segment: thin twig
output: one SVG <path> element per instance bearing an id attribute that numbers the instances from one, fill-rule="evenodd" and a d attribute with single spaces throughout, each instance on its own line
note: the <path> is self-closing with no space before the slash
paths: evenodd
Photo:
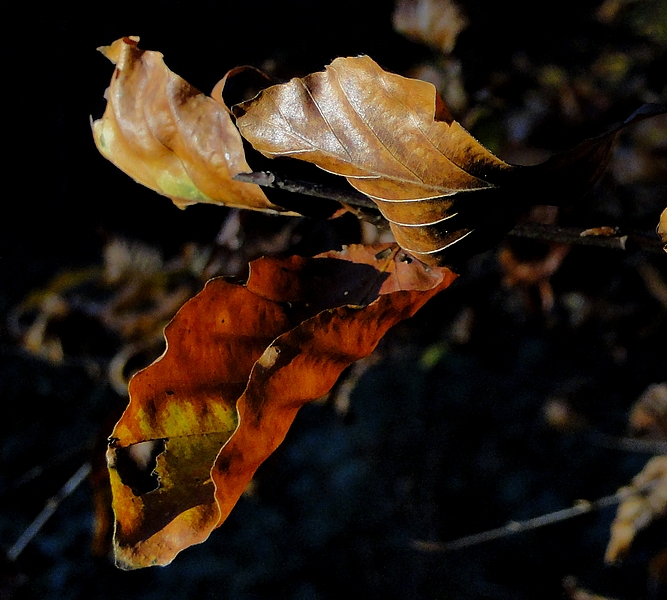
<path id="1" fill-rule="evenodd" d="M 657 236 L 651 236 L 643 234 L 586 235 L 581 235 L 588 230 L 576 228 L 567 228 L 554 225 L 547 225 L 536 223 L 522 223 L 515 226 L 508 234 L 513 236 L 574 245 L 582 245 L 621 250 L 628 250 L 633 248 L 662 253 L 662 245 Z"/>
<path id="2" fill-rule="evenodd" d="M 364 208 L 377 210 L 377 205 L 364 195 L 351 188 L 347 189 L 333 187 L 311 182 L 289 179 L 268 171 L 259 171 L 261 172 L 241 173 L 234 176 L 235 180 L 271 188 L 280 189 L 294 193 L 326 199 Z"/>
<path id="3" fill-rule="evenodd" d="M 650 481 L 646 486 L 628 487 L 623 487 L 614 494 L 603 497 L 591 502 L 583 500 L 579 501 L 572 507 L 523 521 L 513 521 L 502 527 L 467 536 L 448 542 L 437 542 L 421 540 L 413 540 L 412 547 L 417 550 L 427 552 L 445 552 L 457 550 L 553 524 L 611 506 L 617 505 L 629 497 L 641 492 L 646 492 L 660 484 L 661 479 Z"/>
<path id="4" fill-rule="evenodd" d="M 658 440 L 630 438 L 628 437 L 616 437 L 603 434 L 595 434 L 594 441 L 598 446 L 606 448 L 657 455 L 667 454 L 667 442 Z"/>
<path id="5" fill-rule="evenodd" d="M 7 552 L 7 558 L 11 561 L 15 561 L 28 544 L 38 533 L 51 516 L 55 513 L 62 501 L 70 495 L 82 482 L 88 476 L 91 471 L 91 463 L 85 462 L 54 496 L 49 499 L 42 510 L 18 539 L 14 544 Z"/>
<path id="6" fill-rule="evenodd" d="M 582 245 L 621 250 L 639 249 L 663 254 L 662 243 L 656 235 L 627 233 L 629 234 L 617 233 L 613 235 L 586 235 L 587 229 L 570 228 L 534 223 L 520 223 L 507 234 L 512 236 L 573 245 Z M 351 188 L 347 189 L 328 186 L 306 181 L 289 179 L 272 172 L 262 171 L 261 172 L 241 173 L 234 176 L 236 180 L 305 195 L 327 199 L 366 209 L 377 210 L 377 206 L 365 195 Z"/>

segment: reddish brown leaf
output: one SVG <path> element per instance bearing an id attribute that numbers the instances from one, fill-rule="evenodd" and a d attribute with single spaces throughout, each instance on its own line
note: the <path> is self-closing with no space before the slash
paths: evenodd
<path id="1" fill-rule="evenodd" d="M 115 550 L 119 566 L 134 568 L 170 562 L 178 552 L 189 545 L 203 541 L 225 519 L 257 469 L 283 439 L 298 409 L 305 403 L 326 394 L 346 366 L 370 353 L 390 326 L 414 314 L 427 300 L 450 284 L 456 276 L 446 268 L 430 269 L 406 256 L 395 245 L 352 247 L 313 258 L 263 259 L 251 263 L 251 274 L 245 287 L 218 278 L 209 282 L 204 290 L 182 308 L 165 331 L 168 347 L 162 358 L 133 378 L 130 385 L 130 404 L 114 431 L 108 455 L 116 517 Z M 149 478 L 154 454 L 158 454 L 155 469 L 160 485 Z"/>
<path id="2" fill-rule="evenodd" d="M 180 207 L 199 202 L 219 204 L 261 210 L 283 210 L 270 202 L 258 186 L 232 180 L 236 173 L 250 171 L 246 162 L 241 139 L 225 107 L 196 89 L 166 67 L 161 53 L 141 50 L 137 47 L 138 37 L 125 37 L 99 50 L 116 65 L 110 86 L 106 92 L 107 106 L 103 117 L 92 124 L 95 142 L 100 152 L 123 171 L 140 183 L 170 198 Z"/>
<path id="3" fill-rule="evenodd" d="M 592 236 L 597 237 L 599 236 L 604 237 L 609 237 L 614 236 L 618 234 L 618 228 L 609 226 L 601 226 L 599 227 L 589 228 L 582 231 L 580 234 L 581 237 L 588 237 Z"/>

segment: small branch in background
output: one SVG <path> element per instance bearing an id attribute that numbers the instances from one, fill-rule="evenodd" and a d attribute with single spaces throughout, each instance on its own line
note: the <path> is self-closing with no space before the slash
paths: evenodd
<path id="1" fill-rule="evenodd" d="M 7 552 L 7 558 L 11 561 L 15 561 L 28 544 L 38 533 L 47 521 L 51 518 L 58 508 L 61 503 L 80 485 L 91 472 L 91 466 L 89 462 L 85 462 L 54 496 L 49 499 L 42 510 L 18 539 Z"/>
<path id="2" fill-rule="evenodd" d="M 647 485 L 636 488 L 623 487 L 614 494 L 600 498 L 591 502 L 583 500 L 579 501 L 572 507 L 520 522 L 513 521 L 502 527 L 471 535 L 447 542 L 437 542 L 421 540 L 414 540 L 411 545 L 414 549 L 425 552 L 447 552 L 461 549 L 553 524 L 601 509 L 616 505 L 639 492 L 647 491 L 657 486 L 662 480 L 653 480 Z"/>
<path id="3" fill-rule="evenodd" d="M 627 437 L 615 437 L 597 433 L 594 437 L 594 443 L 599 446 L 604 448 L 657 455 L 667 454 L 667 442 L 658 440 L 633 438 Z"/>
<path id="4" fill-rule="evenodd" d="M 663 253 L 662 244 L 657 235 L 609 233 L 605 228 L 586 229 L 570 228 L 534 223 L 520 223 L 508 234 L 512 236 L 527 238 L 550 242 L 556 242 L 574 245 L 585 245 L 626 251 L 636 249 L 659 253 Z M 233 176 L 235 180 L 290 192 L 327 199 L 368 210 L 377 210 L 377 206 L 365 195 L 353 189 L 337 188 L 306 181 L 288 179 L 269 171 L 242 173 Z"/>
<path id="5" fill-rule="evenodd" d="M 644 282 L 647 289 L 656 300 L 658 300 L 667 310 L 667 284 L 662 278 L 657 268 L 646 262 L 637 265 L 637 269 Z"/>
<path id="6" fill-rule="evenodd" d="M 611 235 L 588 235 L 589 229 L 567 228 L 554 225 L 545 225 L 537 223 L 521 223 L 516 226 L 508 234 L 512 236 L 527 238 L 543 241 L 556 242 L 574 245 L 582 245 L 627 251 L 634 248 L 654 252 L 662 253 L 662 245 L 657 236 L 651 236 L 643 234 L 623 234 L 615 233 Z"/>

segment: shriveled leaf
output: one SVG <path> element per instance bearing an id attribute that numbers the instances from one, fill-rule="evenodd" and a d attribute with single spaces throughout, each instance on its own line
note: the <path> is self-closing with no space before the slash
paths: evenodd
<path id="1" fill-rule="evenodd" d="M 614 598 L 599 595 L 591 592 L 579 586 L 576 578 L 572 576 L 568 576 L 563 581 L 563 588 L 570 600 L 617 600 Z"/>
<path id="2" fill-rule="evenodd" d="M 616 518 L 612 524 L 610 540 L 606 550 L 605 561 L 609 563 L 614 563 L 623 557 L 628 551 L 637 533 L 646 527 L 656 519 L 664 517 L 667 513 L 667 456 L 658 456 L 651 459 L 644 468 L 633 480 L 631 485 L 624 489 L 630 494 L 618 507 Z"/>
<path id="3" fill-rule="evenodd" d="M 406 250 L 428 264 L 443 264 L 450 259 L 449 247 L 460 243 L 491 245 L 513 226 L 517 215 L 525 206 L 535 204 L 555 204 L 576 200 L 599 176 L 607 163 L 616 133 L 625 125 L 666 111 L 666 107 L 646 105 L 619 127 L 604 135 L 584 142 L 572 150 L 533 167 L 519 167 L 507 164 L 488 151 L 455 121 L 431 84 L 386 72 L 367 56 L 335 59 L 324 71 L 266 89 L 254 99 L 233 107 L 241 134 L 267 157 L 289 156 L 313 163 L 326 170 L 346 177 L 352 186 L 373 199 L 390 224 L 397 242 Z"/>
<path id="4" fill-rule="evenodd" d="M 580 234 L 581 237 L 588 237 L 592 236 L 597 237 L 607 237 L 614 236 L 618 234 L 618 228 L 609 226 L 602 226 L 590 228 L 583 230 Z"/>
<path id="5" fill-rule="evenodd" d="M 392 16 L 392 21 L 395 29 L 408 37 L 444 53 L 450 53 L 454 48 L 458 34 L 468 25 L 467 19 L 457 4 L 451 0 L 398 0 Z"/>
<path id="6" fill-rule="evenodd" d="M 116 67 L 109 87 L 106 92 L 107 106 L 102 118 L 92 123 L 94 139 L 99 150 L 105 157 L 138 182 L 169 198 L 180 207 L 200 202 L 219 204 L 259 210 L 282 210 L 270 202 L 258 186 L 232 180 L 236 173 L 249 171 L 240 136 L 224 106 L 199 91 L 168 69 L 160 52 L 140 50 L 137 37 L 126 37 L 99 49 Z"/>
<path id="7" fill-rule="evenodd" d="M 241 134 L 266 156 L 290 156 L 311 162 L 326 170 L 346 177 L 353 187 L 372 198 L 389 221 L 397 241 L 404 249 L 431 263 L 438 263 L 429 256 L 471 233 L 470 228 L 444 227 L 443 222 L 456 216 L 455 193 L 492 192 L 496 182 L 516 169 L 497 158 L 477 142 L 454 120 L 430 83 L 409 79 L 384 71 L 368 56 L 352 58 L 338 58 L 322 72 L 266 89 L 254 99 L 233 108 Z"/>
<path id="8" fill-rule="evenodd" d="M 667 383 L 662 382 L 650 385 L 644 392 L 633 406 L 630 415 L 629 422 L 632 432 L 644 435 L 651 439 L 667 441 Z"/>
<path id="9" fill-rule="evenodd" d="M 657 232 L 664 244 L 663 248 L 666 253 L 667 251 L 667 207 L 661 214 L 659 224 L 657 228 Z"/>
<path id="10" fill-rule="evenodd" d="M 225 519 L 258 468 L 283 439 L 300 406 L 327 393 L 345 367 L 370 353 L 390 326 L 414 314 L 427 300 L 450 284 L 456 276 L 447 269 L 429 269 L 404 254 L 396 245 L 371 246 L 355 246 L 313 258 L 263 259 L 251 263 L 251 274 L 245 287 L 219 279 L 211 280 L 202 292 L 185 304 L 165 331 L 168 347 L 163 357 L 133 378 L 130 385 L 130 404 L 114 430 L 108 455 L 117 523 L 114 542 L 118 564 L 128 569 L 170 562 L 181 549 L 204 540 Z M 127 468 L 132 448 L 153 440 L 158 482 L 150 481 L 151 459 Z"/>
<path id="11" fill-rule="evenodd" d="M 557 272 L 570 249 L 566 244 L 551 243 L 548 247 L 546 254 L 539 258 L 527 259 L 523 258 L 510 246 L 502 247 L 498 254 L 498 261 L 503 273 L 503 283 L 509 287 L 516 287 L 528 296 L 528 292 L 535 290 L 539 294 L 542 308 L 546 313 L 553 309 L 554 301 L 554 295 L 551 283 L 551 278 Z"/>

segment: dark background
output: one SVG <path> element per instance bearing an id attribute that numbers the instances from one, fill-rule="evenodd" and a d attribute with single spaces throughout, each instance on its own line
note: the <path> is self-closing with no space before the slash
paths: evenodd
<path id="1" fill-rule="evenodd" d="M 354 593 L 371 598 L 476 599 L 561 598 L 563 577 L 574 574 L 583 586 L 614 598 L 657 598 L 646 564 L 665 539 L 665 527 L 647 530 L 623 565 L 609 568 L 602 562 L 614 509 L 446 555 L 413 550 L 411 540 L 447 540 L 570 506 L 579 498 L 594 499 L 614 492 L 642 469 L 648 455 L 604 447 L 595 435 L 624 436 L 629 408 L 648 385 L 665 379 L 667 322 L 665 308 L 640 277 L 640 265 L 649 264 L 665 277 L 664 256 L 575 247 L 553 279 L 557 305 L 548 315 L 503 282 L 493 250 L 470 261 L 459 281 L 411 320 L 392 331 L 379 349 L 380 360 L 360 381 L 345 417 L 326 404 L 304 407 L 283 446 L 260 469 L 254 496 L 242 499 L 229 519 L 204 545 L 184 551 L 171 566 L 129 573 L 116 570 L 107 557 L 94 557 L 90 550 L 94 517 L 91 490 L 85 483 L 69 498 L 15 562 L 3 561 L 4 598 L 139 598 L 330 599 Z M 294 2 L 138 2 L 130 4 L 27 3 L 4 22 L 5 132 L 5 210 L 0 222 L 0 312 L 5 316 L 29 291 L 45 286 L 56 273 L 100 262 L 105 240 L 116 234 L 158 245 L 168 257 L 189 240 L 212 244 L 227 211 L 202 205 L 180 211 L 167 200 L 137 185 L 96 153 L 88 118 L 101 116 L 112 65 L 94 49 L 125 35 L 141 35 L 141 47 L 162 51 L 169 68 L 207 92 L 229 67 L 273 63 L 284 78 L 318 70 L 337 56 L 367 53 L 386 69 L 403 73 L 420 61 L 438 61 L 432 52 L 392 31 L 390 2 Z M 486 111 L 472 132 L 501 155 L 520 148 L 559 150 L 624 118 L 647 99 L 665 101 L 666 45 L 638 34 L 629 17 L 611 27 L 593 18 L 599 2 L 520 3 L 464 2 L 470 23 L 453 52 L 460 61 L 469 107 Z M 76 363 L 56 367 L 24 353 L 2 323 L 0 375 L 0 546 L 9 548 L 47 501 L 91 454 L 90 446 L 106 436 L 124 400 Z M 664 179 L 619 184 L 611 173 L 567 218 L 584 225 L 617 224 L 651 232 L 666 201 Z M 581 101 L 580 119 L 571 119 L 536 74 L 541 66 L 556 64 L 572 77 L 582 76 L 601 53 L 610 49 L 631 58 L 626 78 L 601 88 L 602 98 Z M 590 426 L 563 432 L 548 426 L 543 414 L 546 399 L 564 396 Z M 512 115 L 526 118 L 533 97 L 543 100 L 544 110 L 530 124 L 528 135 L 512 146 Z M 473 310 L 472 334 L 462 343 L 451 325 L 464 310 Z M 583 324 L 576 324 L 566 300 L 574 294 L 587 298 L 589 309 Z M 440 356 L 435 365 L 423 365 L 426 352 Z"/>

